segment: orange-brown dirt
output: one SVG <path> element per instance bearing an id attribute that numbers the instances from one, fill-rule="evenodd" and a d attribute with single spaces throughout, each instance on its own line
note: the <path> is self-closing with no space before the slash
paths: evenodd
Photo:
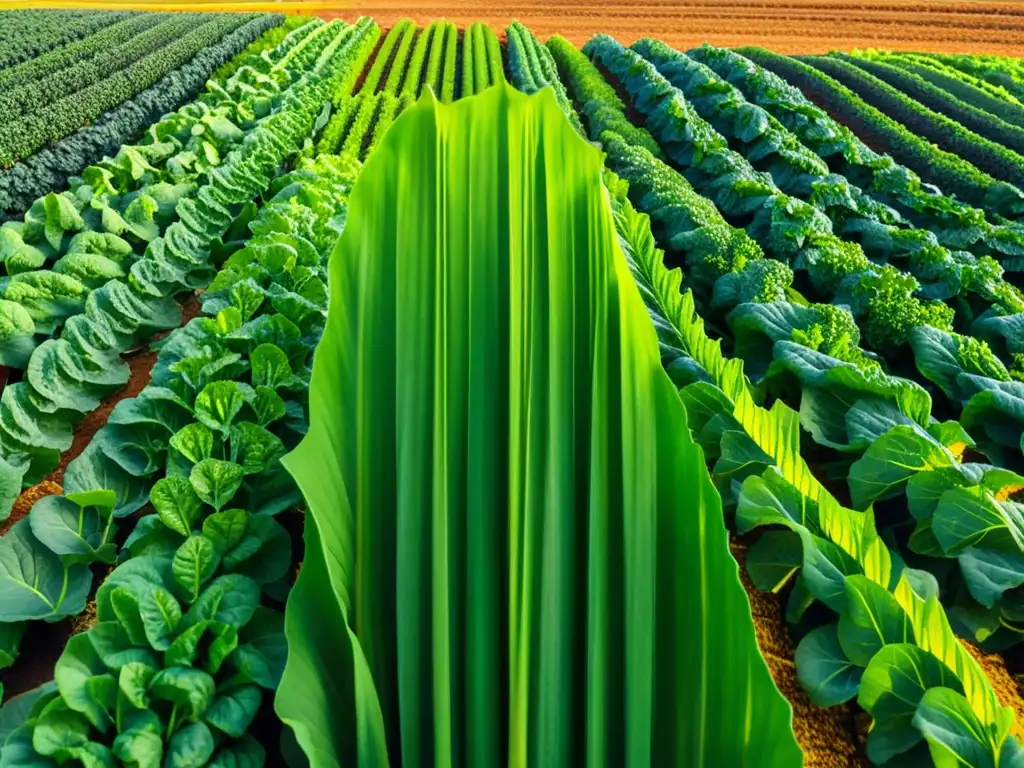
<path id="1" fill-rule="evenodd" d="M 483 20 L 501 33 L 513 19 L 525 23 L 542 41 L 557 32 L 579 46 L 596 33 L 607 33 L 626 45 L 644 36 L 655 36 L 676 48 L 685 49 L 707 42 L 720 46 L 760 45 L 781 53 L 822 53 L 834 49 L 873 47 L 936 52 L 986 53 L 1024 57 L 1024 3 L 951 1 L 945 0 L 865 0 L 861 2 L 828 2 L 824 0 L 740 0 L 733 2 L 706 0 L 671 0 L 667 2 L 598 2 L 594 0 L 566 0 L 559 3 L 519 0 L 513 3 L 423 0 L 402 0 L 394 3 L 366 2 L 348 7 L 341 2 L 334 12 L 320 12 L 321 17 L 352 20 L 361 15 L 370 15 L 385 28 L 406 17 L 423 24 L 443 17 L 461 27 Z"/>
<path id="2" fill-rule="evenodd" d="M 759 591 L 749 579 L 745 567 L 747 544 L 741 539 L 731 535 L 730 546 L 734 557 L 740 565 L 740 576 L 749 599 L 758 645 L 776 685 L 793 707 L 793 730 L 797 740 L 804 753 L 804 765 L 808 768 L 851 768 L 867 765 L 863 750 L 862 737 L 854 710 L 850 705 L 845 704 L 825 709 L 813 705 L 797 678 L 794 660 L 795 646 L 789 635 L 784 618 L 784 608 L 778 595 Z"/>

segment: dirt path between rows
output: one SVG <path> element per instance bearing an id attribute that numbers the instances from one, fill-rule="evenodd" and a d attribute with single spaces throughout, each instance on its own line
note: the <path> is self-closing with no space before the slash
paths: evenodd
<path id="1" fill-rule="evenodd" d="M 556 5 L 538 0 L 514 0 L 510 3 L 424 0 L 402 0 L 388 4 L 378 0 L 349 7 L 340 2 L 334 11 L 317 11 L 323 17 L 353 20 L 360 15 L 370 15 L 385 28 L 408 16 L 421 25 L 443 17 L 462 28 L 476 21 L 485 21 L 501 33 L 514 18 L 529 26 L 542 41 L 558 32 L 579 46 L 596 33 L 608 33 L 626 45 L 649 34 L 683 50 L 707 42 L 721 46 L 760 45 L 782 53 L 823 53 L 836 48 L 873 47 L 940 52 L 991 53 L 1024 57 L 1024 4 L 933 0 L 866 0 L 862 2 L 828 2 L 824 0 L 743 0 L 728 3 L 705 0 L 671 0 L 667 2 L 598 2 L 594 0 L 567 0 Z"/>

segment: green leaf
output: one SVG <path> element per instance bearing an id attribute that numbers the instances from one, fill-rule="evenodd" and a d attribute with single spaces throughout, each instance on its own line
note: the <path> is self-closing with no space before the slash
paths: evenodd
<path id="1" fill-rule="evenodd" d="M 776 592 L 788 583 L 791 577 L 798 572 L 803 563 L 802 543 L 799 536 L 791 531 L 766 531 L 747 552 L 745 563 L 749 575 L 755 586 L 762 591 Z"/>
<path id="2" fill-rule="evenodd" d="M 175 732 L 168 747 L 164 764 L 164 768 L 202 768 L 206 766 L 214 752 L 215 744 L 213 737 L 208 727 L 203 723 L 193 723 L 182 728 Z"/>
<path id="3" fill-rule="evenodd" d="M 238 645 L 238 636 L 236 628 L 223 623 L 209 620 L 200 622 L 189 627 L 180 634 L 165 654 L 165 666 L 200 666 L 211 674 L 216 674 L 225 660 Z M 208 641 L 206 645 L 206 658 L 198 659 L 196 655 L 204 638 Z"/>
<path id="4" fill-rule="evenodd" d="M 284 455 L 285 449 L 281 439 L 263 427 L 250 422 L 240 422 L 231 426 L 229 442 L 230 446 L 230 460 L 241 466 L 245 475 L 258 474 L 267 470 L 273 460 Z"/>
<path id="5" fill-rule="evenodd" d="M 231 690 L 217 696 L 204 715 L 204 720 L 210 725 L 232 737 L 239 738 L 243 736 L 253 721 L 261 703 L 262 693 L 259 687 L 254 685 L 246 685 Z"/>
<path id="6" fill-rule="evenodd" d="M 798 678 L 813 703 L 820 708 L 832 706 L 851 700 L 857 693 L 863 671 L 847 658 L 839 642 L 837 625 L 831 624 L 811 630 L 800 642 L 794 655 Z"/>
<path id="7" fill-rule="evenodd" d="M 286 406 L 280 395 L 270 388 L 261 385 L 255 388 L 255 396 L 252 403 L 250 404 L 257 418 L 257 423 L 261 426 L 265 427 L 283 418 L 286 414 Z"/>
<path id="8" fill-rule="evenodd" d="M 645 764 L 801 766 L 787 707 L 774 687 L 756 646 L 748 603 L 731 559 L 721 508 L 674 385 L 663 370 L 656 333 L 620 246 L 602 178 L 602 153 L 581 140 L 564 117 L 551 88 L 529 98 L 501 84 L 440 107 L 427 95 L 395 121 L 369 158 L 351 197 L 342 239 L 330 257 L 330 309 L 309 389 L 310 429 L 299 448 L 283 460 L 307 499 L 303 569 L 289 598 L 288 665 L 274 704 L 306 752 L 329 764 L 386 764 L 389 752 L 413 744 L 403 761 L 433 760 L 437 755 L 478 754 L 482 763 L 529 763 L 531 754 L 579 765 L 593 760 Z M 743 449 L 738 438 L 771 448 L 779 434 L 737 435 L 737 451 L 721 452 L 731 472 L 763 474 L 772 457 Z M 605 650 L 582 666 L 573 650 L 596 642 Z M 443 709 L 398 707 L 398 701 L 445 701 Z M 572 617 L 582 605 L 598 607 L 585 625 Z M 589 738 L 575 738 L 573 724 L 587 718 Z M 692 681 L 714 677 L 716 685 L 695 688 Z M 722 727 L 742 713 L 743 728 Z"/>
<path id="9" fill-rule="evenodd" d="M 206 385 L 196 397 L 195 406 L 195 415 L 197 419 L 211 429 L 226 435 L 232 422 L 241 410 L 245 403 L 245 398 L 237 383 L 232 381 L 215 381 Z"/>
<path id="10" fill-rule="evenodd" d="M 776 468 L 770 468 L 761 476 L 750 476 L 743 481 L 738 499 L 736 515 L 736 526 L 742 534 L 758 526 L 780 524 L 789 527 L 806 527 L 812 531 L 817 529 L 817 510 L 815 505 L 795 488 L 783 479 Z"/>
<path id="11" fill-rule="evenodd" d="M 19 303 L 0 298 L 0 364 L 17 369 L 24 369 L 32 352 L 36 346 L 34 339 L 35 324 L 30 313 Z"/>
<path id="12" fill-rule="evenodd" d="M 196 422 L 183 427 L 170 438 L 170 445 L 195 465 L 212 456 L 215 442 L 214 435 L 210 428 L 205 424 Z"/>
<path id="13" fill-rule="evenodd" d="M 30 519 L 22 519 L 13 525 L 0 539 L 0 621 L 7 622 L 53 618 L 82 612 L 92 583 L 91 575 L 86 565 L 65 565 L 55 553 L 38 541 L 32 533 Z"/>
<path id="14" fill-rule="evenodd" d="M 875 501 L 900 494 L 904 483 L 915 475 L 939 467 L 952 466 L 955 462 L 949 450 L 916 427 L 902 425 L 894 427 L 870 446 L 862 457 L 852 465 L 849 475 L 850 492 L 855 509 L 864 509 Z"/>
<path id="15" fill-rule="evenodd" d="M 191 535 L 193 526 L 201 515 L 202 503 L 188 479 L 180 476 L 170 476 L 157 481 L 150 493 L 150 500 L 161 522 L 176 533 L 186 537 Z"/>
<path id="16" fill-rule="evenodd" d="M 250 355 L 250 361 L 252 368 L 252 386 L 265 386 L 273 390 L 289 380 L 292 376 L 292 370 L 286 354 L 277 345 L 264 343 L 256 347 Z"/>
<path id="17" fill-rule="evenodd" d="M 121 668 L 118 680 L 119 689 L 133 706 L 139 709 L 149 709 L 149 687 L 157 671 L 155 666 L 141 662 L 130 662 Z"/>
<path id="18" fill-rule="evenodd" d="M 196 723 L 212 702 L 216 687 L 214 679 L 204 671 L 189 667 L 176 666 L 162 669 L 155 674 L 149 685 L 149 690 L 152 696 L 176 704 L 180 709 L 181 717 Z"/>
<path id="19" fill-rule="evenodd" d="M 139 601 L 139 611 L 150 645 L 157 650 L 166 650 L 182 617 L 181 607 L 170 591 L 161 588 L 157 588 L 147 592 Z"/>
<path id="20" fill-rule="evenodd" d="M 70 497 L 51 495 L 42 498 L 34 504 L 29 516 L 32 532 L 39 541 L 56 554 L 65 557 L 64 563 L 114 562 L 116 558 L 116 544 L 111 540 L 116 530 L 110 525 L 113 499 L 96 499 L 102 504 L 79 504 L 74 501 L 74 494 Z M 83 499 L 86 503 L 92 499 Z"/>
<path id="21" fill-rule="evenodd" d="M 285 576 L 292 562 L 291 539 L 283 526 L 271 517 L 254 515 L 249 517 L 245 536 L 233 547 L 224 553 L 222 567 L 225 572 L 238 573 L 249 577 L 261 585 L 271 583 Z"/>
<path id="22" fill-rule="evenodd" d="M 55 666 L 54 678 L 59 688 L 62 700 L 71 708 L 83 714 L 95 728 L 105 731 L 111 723 L 116 700 L 117 682 L 94 649 L 87 632 L 71 637 Z"/>
<path id="23" fill-rule="evenodd" d="M 922 697 L 913 718 L 913 725 L 924 735 L 937 768 L 958 768 L 965 765 L 974 768 L 996 768 L 1001 748 L 1012 720 L 1012 716 L 1007 709 L 1003 718 L 1005 725 L 998 734 L 981 723 L 966 698 L 955 690 L 943 687 L 935 687 L 926 691 Z"/>
<path id="24" fill-rule="evenodd" d="M 950 688 L 961 694 L 964 688 L 954 672 L 928 651 L 911 644 L 901 643 L 884 646 L 872 659 L 865 670 L 861 681 L 858 702 L 875 721 L 868 735 L 867 752 L 872 762 L 881 765 L 899 754 L 907 751 L 921 741 L 923 735 L 913 724 L 919 703 L 927 690 L 936 687 Z"/>
<path id="25" fill-rule="evenodd" d="M 220 556 L 213 542 L 200 533 L 189 537 L 175 553 L 172 565 L 172 570 L 176 582 L 188 596 L 188 602 L 192 603 L 197 599 L 203 586 L 216 571 L 220 561 Z"/>
<path id="26" fill-rule="evenodd" d="M 162 763 L 164 748 L 162 736 L 163 726 L 158 716 L 153 711 L 133 711 L 126 714 L 119 733 L 113 741 L 112 750 L 113 754 L 126 764 L 141 768 L 160 768 Z"/>
<path id="27" fill-rule="evenodd" d="M 248 622 L 259 604 L 260 594 L 259 586 L 252 580 L 240 575 L 231 574 L 218 577 L 209 584 L 182 619 L 182 630 L 202 621 L 211 620 L 225 623 L 237 629 Z"/>
<path id="28" fill-rule="evenodd" d="M 90 742 L 90 734 L 89 721 L 81 714 L 70 709 L 54 708 L 44 713 L 37 721 L 32 734 L 32 745 L 39 754 L 52 757 L 61 762 L 74 757 Z"/>
<path id="29" fill-rule="evenodd" d="M 212 506 L 219 511 L 232 499 L 240 487 L 244 476 L 244 469 L 236 463 L 214 459 L 204 459 L 192 468 L 189 478 L 193 488 L 203 502 Z"/>
<path id="30" fill-rule="evenodd" d="M 213 542 L 221 555 L 236 546 L 244 537 L 250 514 L 241 509 L 229 509 L 211 514 L 203 522 L 203 535 Z"/>
<path id="31" fill-rule="evenodd" d="M 848 611 L 840 616 L 838 627 L 838 638 L 845 655 L 855 664 L 865 668 L 877 652 L 887 644 L 914 642 L 914 632 L 909 618 L 892 593 L 885 588 L 860 575 L 854 575 L 845 579 Z"/>
<path id="32" fill-rule="evenodd" d="M 167 527 L 156 514 L 150 514 L 139 518 L 131 533 L 122 546 L 129 551 L 133 557 L 142 557 L 148 555 L 161 555 L 172 556 L 183 541 L 184 537 Z"/>
<path id="33" fill-rule="evenodd" d="M 935 536 L 947 554 L 955 555 L 967 547 L 987 548 L 1010 553 L 1024 551 L 1024 517 L 1021 506 L 1013 502 L 999 502 L 989 494 L 970 489 L 954 488 L 943 493 L 933 516 L 932 529 Z"/>
<path id="34" fill-rule="evenodd" d="M 958 559 L 962 575 L 973 598 L 987 608 L 992 608 L 1005 592 L 1024 585 L 1024 553 L 1006 553 L 993 550 L 969 547 L 960 552 Z"/>
<path id="35" fill-rule="evenodd" d="M 137 646 L 126 628 L 117 621 L 98 622 L 89 630 L 88 635 L 97 654 L 107 667 L 116 671 L 127 664 L 140 663 L 151 666 L 155 666 L 155 656 L 149 648 Z"/>

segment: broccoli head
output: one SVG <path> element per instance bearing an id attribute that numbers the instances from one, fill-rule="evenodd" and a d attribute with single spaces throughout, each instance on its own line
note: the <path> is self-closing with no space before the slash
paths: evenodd
<path id="1" fill-rule="evenodd" d="M 762 258 L 746 262 L 740 269 L 736 269 L 724 275 L 715 283 L 712 304 L 714 308 L 725 307 L 730 308 L 742 303 L 766 303 L 787 300 L 787 290 L 793 281 L 793 272 L 785 263 L 770 259 Z"/>
<path id="2" fill-rule="evenodd" d="M 803 329 L 796 329 L 791 336 L 793 341 L 814 350 L 843 361 L 851 363 L 864 370 L 879 368 L 879 363 L 866 356 L 864 352 L 859 348 L 860 332 L 852 315 L 845 307 L 829 304 L 814 304 L 810 306 L 815 312 L 816 320 Z"/>
<path id="3" fill-rule="evenodd" d="M 919 300 L 913 295 L 919 287 L 915 278 L 900 271 L 889 264 L 874 272 L 863 275 L 852 291 L 854 296 L 866 302 L 868 314 L 867 325 L 867 339 L 871 347 L 880 351 L 895 349 L 906 342 L 908 333 L 915 327 L 927 325 L 948 331 L 952 329 L 954 309 L 940 302 Z"/>
<path id="4" fill-rule="evenodd" d="M 1010 364 L 1008 367 L 1008 373 L 1012 381 L 1024 382 L 1024 353 L 1011 353 L 1010 358 Z"/>

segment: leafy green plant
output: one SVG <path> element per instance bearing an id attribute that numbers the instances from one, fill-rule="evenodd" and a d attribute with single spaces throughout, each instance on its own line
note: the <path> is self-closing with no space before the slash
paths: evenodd
<path id="1" fill-rule="evenodd" d="M 174 556 L 153 554 L 136 557 L 115 568 L 96 594 L 97 623 L 85 632 L 72 637 L 55 666 L 54 681 L 27 699 L 13 699 L 0 712 L 1 766 L 48 765 L 76 761 L 86 765 L 131 764 L 141 766 L 182 765 L 263 765 L 265 749 L 246 733 L 259 708 L 264 690 L 274 691 L 280 678 L 285 652 L 282 615 L 259 605 L 261 589 L 256 581 L 238 573 L 214 576 L 201 560 L 185 562 L 180 552 Z M 216 547 L 227 547 L 230 542 L 221 536 Z M 230 525 L 218 528 L 232 534 Z"/>
<path id="2" fill-rule="evenodd" d="M 952 249 L 967 249 L 978 256 L 993 255 L 1008 268 L 1024 253 L 1024 236 L 1012 226 L 991 223 L 986 218 L 986 212 L 924 183 L 918 174 L 889 155 L 876 153 L 861 142 L 854 133 L 812 102 L 797 88 L 755 60 L 726 49 L 706 45 L 688 52 L 688 56 L 709 66 L 718 74 L 741 90 L 747 100 L 764 108 L 841 173 L 876 199 L 893 207 L 910 221 L 935 233 L 941 244 Z M 763 62 L 786 63 L 767 51 L 748 49 L 747 53 Z M 932 151 L 915 144 L 924 158 Z M 803 70 L 810 78 L 816 70 Z M 914 166 L 915 153 L 907 162 Z M 923 159 L 931 166 L 935 159 Z"/>
<path id="3" fill-rule="evenodd" d="M 801 61 L 756 48 L 740 48 L 738 53 L 786 79 L 791 85 L 810 93 L 847 123 L 882 140 L 896 162 L 906 166 L 948 194 L 954 193 L 969 205 L 981 210 L 1013 218 L 1024 208 L 1024 193 L 1013 185 L 996 179 L 955 154 L 937 148 L 928 141 L 916 135 L 896 120 L 867 103 L 847 87 L 822 71 Z"/>
<path id="4" fill-rule="evenodd" d="M 994 133 L 996 127 L 992 121 L 987 121 L 985 126 L 979 125 L 972 115 L 962 114 L 948 105 L 939 110 L 932 109 L 918 101 L 921 94 L 909 94 L 902 90 L 908 84 L 902 81 L 898 87 L 889 84 L 880 72 L 867 71 L 856 64 L 856 59 L 839 57 L 804 56 L 799 60 L 818 69 L 848 88 L 860 99 L 893 118 L 923 140 L 931 141 L 941 149 L 953 154 L 995 179 L 1020 187 L 1024 181 L 1024 158 L 1015 149 L 1021 145 L 1021 131 L 1006 124 L 1005 130 L 990 138 L 975 131 L 982 127 L 987 133 Z"/>
<path id="5" fill-rule="evenodd" d="M 938 587 L 931 575 L 911 568 L 879 538 L 872 514 L 843 509 L 810 472 L 800 455 L 798 415 L 778 401 L 769 412 L 753 404 L 740 361 L 725 359 L 718 342 L 710 340 L 695 310 L 692 292 L 679 293 L 681 272 L 666 268 L 643 215 L 636 213 L 625 199 L 615 204 L 620 242 L 655 323 L 666 368 L 702 372 L 679 390 L 690 428 L 714 462 L 711 474 L 734 510 L 739 532 L 767 528 L 746 555 L 748 573 L 757 588 L 775 592 L 792 583 L 785 614 L 794 624 L 807 618 L 810 606 L 818 601 L 828 610 L 801 639 L 795 656 L 798 678 L 814 703 L 825 708 L 854 698 L 875 719 L 867 741 L 868 758 L 875 764 L 918 764 L 931 760 L 941 765 L 950 753 L 971 754 L 978 765 L 1012 764 L 1021 758 L 1021 745 L 1009 734 L 1013 712 L 1000 706 L 980 667 L 957 641 L 937 597 Z M 944 424 L 929 440 L 945 455 L 952 454 L 938 438 L 956 446 L 963 433 Z M 907 433 L 926 433 L 919 427 L 906 427 Z"/>
<path id="6" fill-rule="evenodd" d="M 74 185 L 74 177 L 81 175 L 85 169 L 108 154 L 116 154 L 121 146 L 129 144 L 153 124 L 152 115 L 167 115 L 187 103 L 194 105 L 201 102 L 192 101 L 218 66 L 236 56 L 244 47 L 280 21 L 282 16 L 273 14 L 257 14 L 252 20 L 223 36 L 219 42 L 202 48 L 193 58 L 132 98 L 105 112 L 100 121 L 80 128 L 62 140 L 40 149 L 27 159 L 0 173 L 0 210 L 10 213 L 22 213 L 30 207 L 33 201 L 52 190 Z M 214 73 L 214 80 L 223 84 Z"/>
<path id="7" fill-rule="evenodd" d="M 312 133 L 326 97 L 366 51 L 360 41 L 376 27 L 367 18 L 352 27 L 332 22 L 330 35 L 318 37 L 323 46 L 294 47 L 288 52 L 295 70 L 268 68 L 289 87 L 282 90 L 274 78 L 249 66 L 241 67 L 231 78 L 246 96 L 244 100 L 251 115 L 266 114 L 224 162 L 209 170 L 196 194 L 172 206 L 178 217 L 130 268 L 127 280 L 112 279 L 92 291 L 62 273 L 48 272 L 48 280 L 17 275 L 6 289 L 33 292 L 60 305 L 60 295 L 49 283 L 75 285 L 74 301 L 84 302 L 84 313 L 70 315 L 59 338 L 46 341 L 30 355 L 23 380 L 6 388 L 3 397 L 13 405 L 9 411 L 0 410 L 0 457 L 30 485 L 54 467 L 73 423 L 98 406 L 101 397 L 127 381 L 128 367 L 119 359 L 122 352 L 157 328 L 176 327 L 180 322 L 180 309 L 172 296 L 210 283 L 218 261 L 233 250 L 252 214 L 252 200 L 268 188 L 282 163 Z M 61 241 L 85 218 L 75 216 L 77 209 L 62 195 L 43 202 L 40 217 L 30 211 L 25 224 L 41 229 L 48 240 Z M 44 425 L 53 435 L 42 447 L 22 439 L 25 424 Z M 121 168 L 102 168 L 88 177 L 88 190 L 108 186 Z M 278 299 L 299 314 L 310 310 L 288 293 Z M 191 134 L 216 133 L 219 124 L 194 126 Z M 253 81 L 261 83 L 260 90 L 247 84 Z"/>

